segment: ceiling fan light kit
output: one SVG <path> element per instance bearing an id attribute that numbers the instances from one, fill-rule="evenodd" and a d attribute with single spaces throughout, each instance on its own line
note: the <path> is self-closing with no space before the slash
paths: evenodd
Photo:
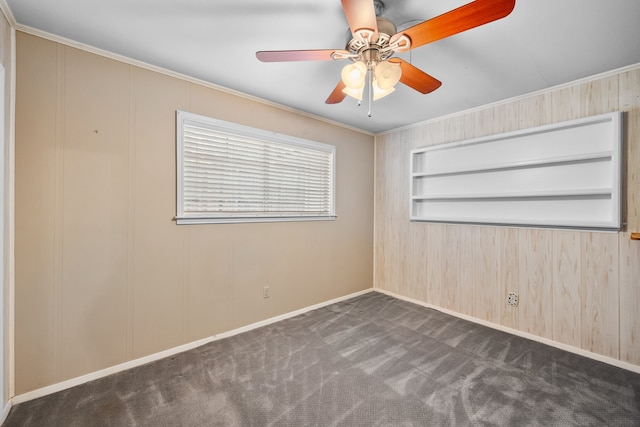
<path id="1" fill-rule="evenodd" d="M 367 66 L 364 62 L 360 61 L 356 61 L 356 62 L 346 65 L 342 70 L 341 76 L 343 81 L 347 88 L 352 89 L 360 89 L 364 87 L 365 83 L 366 76 L 367 70 Z"/>
<path id="2" fill-rule="evenodd" d="M 374 73 L 375 79 L 379 87 L 383 90 L 387 90 L 394 87 L 400 80 L 402 73 L 400 64 L 386 61 L 380 63 L 375 66 Z"/>
<path id="3" fill-rule="evenodd" d="M 367 64 L 362 61 L 357 61 L 346 65 L 343 69 L 341 74 L 344 85 L 342 92 L 362 102 L 365 86 L 368 82 L 373 92 L 373 101 L 377 100 L 391 93 L 396 89 L 394 87 L 400 80 L 402 73 L 400 64 L 386 61 L 379 62 L 371 61 Z"/>
<path id="4" fill-rule="evenodd" d="M 265 51 L 260 51 L 255 54 L 260 61 L 269 62 L 318 60 L 342 60 L 347 59 L 353 62 L 343 68 L 341 74 L 342 78 L 326 100 L 327 104 L 339 103 L 348 95 L 358 100 L 359 104 L 363 100 L 364 88 L 368 87 L 369 116 L 371 116 L 371 102 L 394 92 L 396 84 L 400 82 L 423 94 L 430 93 L 442 85 L 440 81 L 400 58 L 391 58 L 395 53 L 404 52 L 491 22 L 505 17 L 510 14 L 515 5 L 515 0 L 476 0 L 438 16 L 398 32 L 395 25 L 387 19 L 379 16 L 384 10 L 384 4 L 379 0 L 341 0 L 352 37 L 344 49 Z"/>
<path id="5" fill-rule="evenodd" d="M 383 89 L 379 87 L 375 81 L 372 84 L 373 95 L 372 96 L 373 101 L 379 100 L 380 99 L 390 94 L 395 91 L 395 87 L 391 87 L 387 89 Z"/>

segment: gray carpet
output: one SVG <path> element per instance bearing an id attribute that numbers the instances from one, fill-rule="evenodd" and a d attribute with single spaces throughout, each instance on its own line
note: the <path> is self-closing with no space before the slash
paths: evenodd
<path id="1" fill-rule="evenodd" d="M 193 350 L 19 405 L 12 409 L 4 426 L 412 426 L 604 426 L 640 425 L 640 375 L 472 323 L 381 294 L 373 292 L 233 337 L 208 344 Z"/>

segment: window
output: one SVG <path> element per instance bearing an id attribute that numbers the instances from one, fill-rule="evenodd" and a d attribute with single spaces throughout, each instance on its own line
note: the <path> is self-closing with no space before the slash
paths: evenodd
<path id="1" fill-rule="evenodd" d="M 335 150 L 334 146 L 278 134 L 223 121 L 178 111 L 177 116 L 177 224 L 195 223 L 252 222 L 318 220 L 335 219 Z"/>

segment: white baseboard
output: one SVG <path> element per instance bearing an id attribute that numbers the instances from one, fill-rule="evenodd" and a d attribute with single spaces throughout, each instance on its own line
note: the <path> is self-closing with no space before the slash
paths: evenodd
<path id="1" fill-rule="evenodd" d="M 374 288 L 374 291 L 381 293 L 409 302 L 439 311 L 443 313 L 489 327 L 498 330 L 538 342 L 576 354 L 605 363 L 640 374 L 640 366 L 629 363 L 610 357 L 591 352 L 583 349 L 565 344 L 542 337 L 514 329 L 453 311 L 420 301 L 378 288 Z"/>
<path id="2" fill-rule="evenodd" d="M 373 291 L 373 287 L 364 290 L 330 300 L 274 317 L 206 338 L 139 358 L 97 371 L 18 395 L 12 398 L 7 409 L 7 415 L 11 404 L 16 404 L 21 403 L 51 394 L 110 375 L 184 352 L 209 343 L 218 340 L 229 337 L 312 311 L 335 303 L 368 293 Z"/>
<path id="3" fill-rule="evenodd" d="M 358 296 L 374 291 L 388 295 L 398 299 L 436 310 L 453 316 L 548 345 L 640 374 L 640 367 L 632 364 L 548 339 L 459 313 L 384 290 L 375 288 L 364 290 L 277 316 L 229 331 L 136 359 L 58 383 L 15 396 L 8 402 L 0 416 L 0 425 L 4 422 L 12 406 L 21 403 L 51 394 L 91 381 L 184 352 L 217 340 L 229 337 L 296 316 L 320 308 Z"/>
<path id="4" fill-rule="evenodd" d="M 6 404 L 5 406 L 0 414 L 0 426 L 4 423 L 12 407 L 12 403 L 11 398 Z"/>

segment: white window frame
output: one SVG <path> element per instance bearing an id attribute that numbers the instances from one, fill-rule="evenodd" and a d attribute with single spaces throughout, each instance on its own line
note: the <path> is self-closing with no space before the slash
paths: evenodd
<path id="1" fill-rule="evenodd" d="M 336 216 L 335 205 L 335 158 L 336 150 L 335 146 L 263 130 L 178 110 L 176 114 L 177 182 L 177 211 L 176 220 L 177 224 L 229 223 L 256 222 L 301 221 L 334 220 Z M 265 144 L 272 148 L 291 146 L 319 152 L 326 154 L 329 164 L 327 176 L 329 191 L 328 199 L 322 212 L 305 212 L 301 210 L 290 212 L 266 211 L 262 210 L 242 211 L 218 211 L 196 212 L 191 210 L 185 203 L 185 126 L 194 126 L 209 131 L 227 134 L 234 139 L 251 141 L 257 144 Z"/>

